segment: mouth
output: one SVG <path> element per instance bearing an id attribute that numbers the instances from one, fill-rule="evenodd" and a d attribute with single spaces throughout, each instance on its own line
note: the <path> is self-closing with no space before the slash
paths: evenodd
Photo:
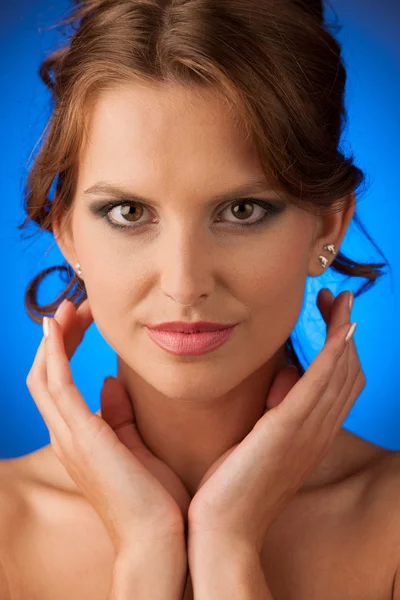
<path id="1" fill-rule="evenodd" d="M 179 331 L 171 331 L 147 328 L 150 338 L 161 348 L 175 355 L 196 356 L 202 355 L 216 350 L 229 340 L 234 330 L 235 326 L 229 326 L 222 329 L 188 333 Z"/>
<path id="2" fill-rule="evenodd" d="M 157 324 L 158 325 L 146 324 L 147 328 L 156 331 L 172 332 L 186 334 L 196 334 L 205 332 L 222 331 L 234 327 L 238 323 L 223 323 L 199 321 L 200 322 L 169 322 Z"/>

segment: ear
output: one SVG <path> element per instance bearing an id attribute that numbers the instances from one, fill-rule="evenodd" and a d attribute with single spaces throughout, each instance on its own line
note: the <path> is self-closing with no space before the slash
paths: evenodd
<path id="1" fill-rule="evenodd" d="M 333 244 L 337 255 L 355 211 L 356 207 L 356 194 L 353 192 L 346 197 L 346 202 L 344 208 L 340 211 L 329 214 L 325 216 L 319 215 L 317 217 L 316 231 L 310 251 L 310 259 L 308 275 L 314 277 L 318 276 L 331 265 L 335 257 L 328 251 L 323 249 L 326 244 Z M 328 260 L 328 264 L 324 270 L 317 259 L 320 255 L 325 256 Z"/>
<path id="2" fill-rule="evenodd" d="M 54 215 L 52 221 L 52 230 L 58 246 L 66 261 L 74 268 L 74 267 L 78 261 L 74 248 L 74 244 L 71 225 L 72 221 L 72 213 L 67 213 L 63 219 L 58 215 Z"/>

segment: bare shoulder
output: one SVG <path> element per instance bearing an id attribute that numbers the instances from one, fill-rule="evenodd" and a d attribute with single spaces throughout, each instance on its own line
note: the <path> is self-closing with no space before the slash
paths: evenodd
<path id="1" fill-rule="evenodd" d="M 5 544 L 7 549 L 10 547 L 11 539 L 15 535 L 18 525 L 27 513 L 27 506 L 22 483 L 19 477 L 18 469 L 14 467 L 18 464 L 18 459 L 8 459 L 6 460 L 0 460 L 0 529 L 1 533 L 0 540 L 0 545 L 2 549 Z"/>
<path id="2" fill-rule="evenodd" d="M 72 598 L 104 598 L 109 587 L 115 555 L 113 546 L 97 514 L 79 492 L 49 445 L 22 457 L 0 462 L 0 529 L 1 535 L 0 562 L 4 563 L 3 569 L 12 599 L 66 600 Z"/>
<path id="3" fill-rule="evenodd" d="M 374 506 L 378 510 L 383 511 L 386 515 L 388 510 L 392 515 L 391 519 L 396 516 L 400 519 L 400 506 L 398 502 L 400 490 L 400 451 L 384 450 L 376 462 L 372 464 L 366 484 L 365 491 L 365 499 L 371 502 L 371 506 Z M 393 514 L 392 510 L 396 511 Z"/>
<path id="4" fill-rule="evenodd" d="M 12 598 L 12 587 L 10 581 L 10 576 L 14 559 L 15 548 L 14 543 L 15 538 L 20 536 L 22 533 L 27 514 L 27 506 L 17 471 L 14 467 L 17 463 L 16 459 L 0 460 L 0 594 L 2 600 Z"/>
<path id="5" fill-rule="evenodd" d="M 363 495 L 363 501 L 365 505 L 364 518 L 368 519 L 373 528 L 375 535 L 374 539 L 382 550 L 382 564 L 391 565 L 391 571 L 393 575 L 393 583 L 400 566 L 400 505 L 399 501 L 400 495 L 400 451 L 393 451 L 387 450 L 371 469 L 370 476 Z M 399 600 L 400 600 L 400 588 L 399 590 Z"/>

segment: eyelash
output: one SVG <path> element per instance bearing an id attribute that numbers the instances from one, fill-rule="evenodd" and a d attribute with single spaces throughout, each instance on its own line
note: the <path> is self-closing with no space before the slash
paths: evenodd
<path id="1" fill-rule="evenodd" d="M 260 226 L 264 224 L 267 219 L 280 212 L 282 208 L 261 200 L 250 197 L 236 200 L 223 209 L 221 212 L 234 205 L 247 204 L 255 204 L 266 210 L 264 215 L 258 220 L 252 223 L 230 223 L 233 227 L 246 228 Z M 97 215 L 105 219 L 112 228 L 120 230 L 127 230 L 138 229 L 146 223 L 140 223 L 136 225 L 126 225 L 117 224 L 109 218 L 109 214 L 115 207 L 136 207 L 140 206 L 148 210 L 149 210 L 146 205 L 137 202 L 127 201 L 123 202 L 117 201 L 112 201 L 102 206 L 96 207 L 94 210 Z"/>

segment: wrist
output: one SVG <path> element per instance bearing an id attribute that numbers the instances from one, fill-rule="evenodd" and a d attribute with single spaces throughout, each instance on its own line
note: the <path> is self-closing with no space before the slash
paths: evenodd
<path id="1" fill-rule="evenodd" d="M 127 547 L 117 554 L 114 565 L 112 584 L 108 600 L 129 600 L 133 597 L 137 600 L 147 600 L 151 598 L 155 600 L 178 600 L 182 597 L 187 575 L 187 560 L 185 539 L 159 539 L 153 540 L 149 538 L 145 540 L 136 540 L 134 545 Z"/>
<path id="2" fill-rule="evenodd" d="M 226 538 L 213 539 L 202 538 L 201 542 L 188 554 L 190 572 L 197 600 L 229 600 L 233 598 L 238 600 L 251 598 L 255 600 L 268 598 L 265 578 L 262 569 L 260 556 L 256 549 L 237 541 Z"/>
<path id="3" fill-rule="evenodd" d="M 188 558 L 190 569 L 196 563 L 203 564 L 207 562 L 211 564 L 218 562 L 225 562 L 234 563 L 242 561 L 250 561 L 252 562 L 261 560 L 261 556 L 256 547 L 244 540 L 227 535 L 218 535 L 210 533 L 205 535 L 196 535 L 194 538 L 189 535 L 188 546 Z"/>

